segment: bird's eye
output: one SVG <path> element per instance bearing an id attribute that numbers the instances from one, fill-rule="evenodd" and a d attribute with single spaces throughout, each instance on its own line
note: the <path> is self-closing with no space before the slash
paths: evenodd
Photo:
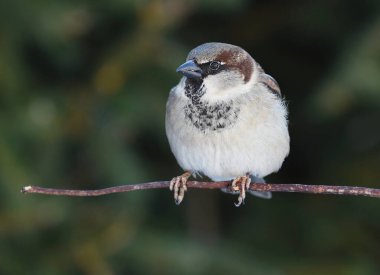
<path id="1" fill-rule="evenodd" d="M 212 61 L 209 66 L 209 68 L 213 71 L 215 71 L 219 69 L 221 64 L 219 63 L 221 62 L 216 61 Z"/>

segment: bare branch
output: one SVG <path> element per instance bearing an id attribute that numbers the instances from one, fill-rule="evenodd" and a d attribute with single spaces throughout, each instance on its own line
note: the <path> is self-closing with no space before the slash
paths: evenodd
<path id="1" fill-rule="evenodd" d="M 364 196 L 380 198 L 380 189 L 369 188 L 363 187 L 343 186 L 315 185 L 287 184 L 274 184 L 268 183 L 264 184 L 260 183 L 252 183 L 250 189 L 254 191 L 286 192 L 308 193 L 317 194 L 347 195 L 358 196 Z M 169 181 L 158 181 L 156 182 L 152 182 L 130 185 L 124 185 L 107 188 L 94 190 L 73 190 L 63 189 L 45 188 L 37 186 L 27 186 L 22 188 L 21 193 L 35 193 L 48 195 L 67 196 L 99 196 L 108 194 L 150 189 L 169 188 Z M 231 183 L 230 181 L 216 182 L 210 182 L 188 181 L 187 186 L 188 188 L 211 189 L 219 189 L 229 187 Z"/>

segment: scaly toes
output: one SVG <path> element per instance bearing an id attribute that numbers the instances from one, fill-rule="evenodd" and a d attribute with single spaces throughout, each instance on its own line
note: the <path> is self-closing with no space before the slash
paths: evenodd
<path id="1" fill-rule="evenodd" d="M 244 204 L 245 199 L 246 195 L 245 184 L 245 178 L 243 177 L 241 182 L 240 189 L 240 193 L 238 198 L 238 202 L 236 203 L 235 204 L 236 207 L 238 207 L 242 204 Z"/>
<path id="2" fill-rule="evenodd" d="M 175 198 L 175 204 L 178 205 L 181 203 L 184 197 L 185 192 L 185 188 L 184 187 L 180 187 L 179 190 L 178 194 Z"/>
<path id="3" fill-rule="evenodd" d="M 251 180 L 249 176 L 243 176 L 235 178 L 231 185 L 231 189 L 234 191 L 239 191 L 239 193 L 238 202 L 234 204 L 237 208 L 238 207 L 242 204 L 244 204 L 244 201 L 246 197 L 246 190 L 249 190 Z"/>
<path id="4" fill-rule="evenodd" d="M 177 178 L 181 179 L 179 181 L 179 186 L 177 196 L 175 197 L 175 201 L 176 205 L 179 205 L 182 201 L 184 197 L 185 193 L 186 190 L 187 192 L 187 184 L 188 176 L 183 176 L 183 175 Z"/>
<path id="5" fill-rule="evenodd" d="M 244 204 L 244 200 L 241 195 L 239 195 L 238 200 L 238 202 L 233 204 L 237 207 L 240 207 L 241 204 Z"/>
<path id="6" fill-rule="evenodd" d="M 186 190 L 187 192 L 187 184 L 186 186 L 187 181 L 191 174 L 188 172 L 187 172 L 182 175 L 174 178 L 173 178 L 170 183 L 169 188 L 174 194 L 174 199 L 176 204 L 179 205 L 182 201 L 184 197 L 185 193 Z"/>
<path id="7" fill-rule="evenodd" d="M 180 178 L 179 176 L 175 178 L 174 189 L 174 199 L 177 203 L 179 192 L 180 186 L 181 176 Z"/>
<path id="8" fill-rule="evenodd" d="M 176 177 L 174 178 L 170 181 L 169 190 L 172 191 L 173 191 L 173 188 L 176 181 Z"/>
<path id="9" fill-rule="evenodd" d="M 239 181 L 240 183 L 241 177 L 238 177 L 234 179 L 231 185 L 231 190 L 234 191 L 240 191 L 240 189 L 238 185 Z"/>
<path id="10" fill-rule="evenodd" d="M 248 190 L 250 189 L 251 181 L 251 179 L 248 175 L 247 177 L 245 189 Z"/>

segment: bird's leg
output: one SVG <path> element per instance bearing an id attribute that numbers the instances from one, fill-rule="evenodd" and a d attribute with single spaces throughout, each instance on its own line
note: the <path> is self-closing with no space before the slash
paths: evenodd
<path id="1" fill-rule="evenodd" d="M 244 176 L 240 176 L 234 179 L 231 185 L 231 190 L 236 192 L 237 190 L 239 193 L 238 202 L 234 204 L 237 208 L 238 207 L 243 203 L 244 205 L 244 201 L 246 196 L 246 190 L 249 190 L 251 181 L 249 174 L 248 174 Z"/>
<path id="2" fill-rule="evenodd" d="M 186 184 L 188 179 L 191 175 L 191 173 L 187 171 L 183 174 L 179 176 L 173 178 L 170 183 L 169 189 L 172 191 L 174 190 L 174 199 L 176 204 L 179 205 L 182 201 L 184 197 L 185 191 L 187 191 L 187 186 Z"/>

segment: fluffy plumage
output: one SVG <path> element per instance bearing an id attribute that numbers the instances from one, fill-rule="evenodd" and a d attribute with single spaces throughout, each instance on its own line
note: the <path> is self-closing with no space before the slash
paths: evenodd
<path id="1" fill-rule="evenodd" d="M 233 45 L 221 43 L 207 43 L 197 47 L 190 52 L 187 58 L 187 62 L 176 69 L 184 75 L 177 86 L 172 89 L 168 99 L 166 111 L 166 133 L 173 153 L 182 169 L 193 174 L 203 174 L 215 181 L 224 180 L 230 180 L 247 174 L 261 178 L 279 170 L 285 158 L 289 152 L 289 137 L 287 125 L 287 109 L 276 81 L 264 71 L 258 63 L 243 49 Z"/>

